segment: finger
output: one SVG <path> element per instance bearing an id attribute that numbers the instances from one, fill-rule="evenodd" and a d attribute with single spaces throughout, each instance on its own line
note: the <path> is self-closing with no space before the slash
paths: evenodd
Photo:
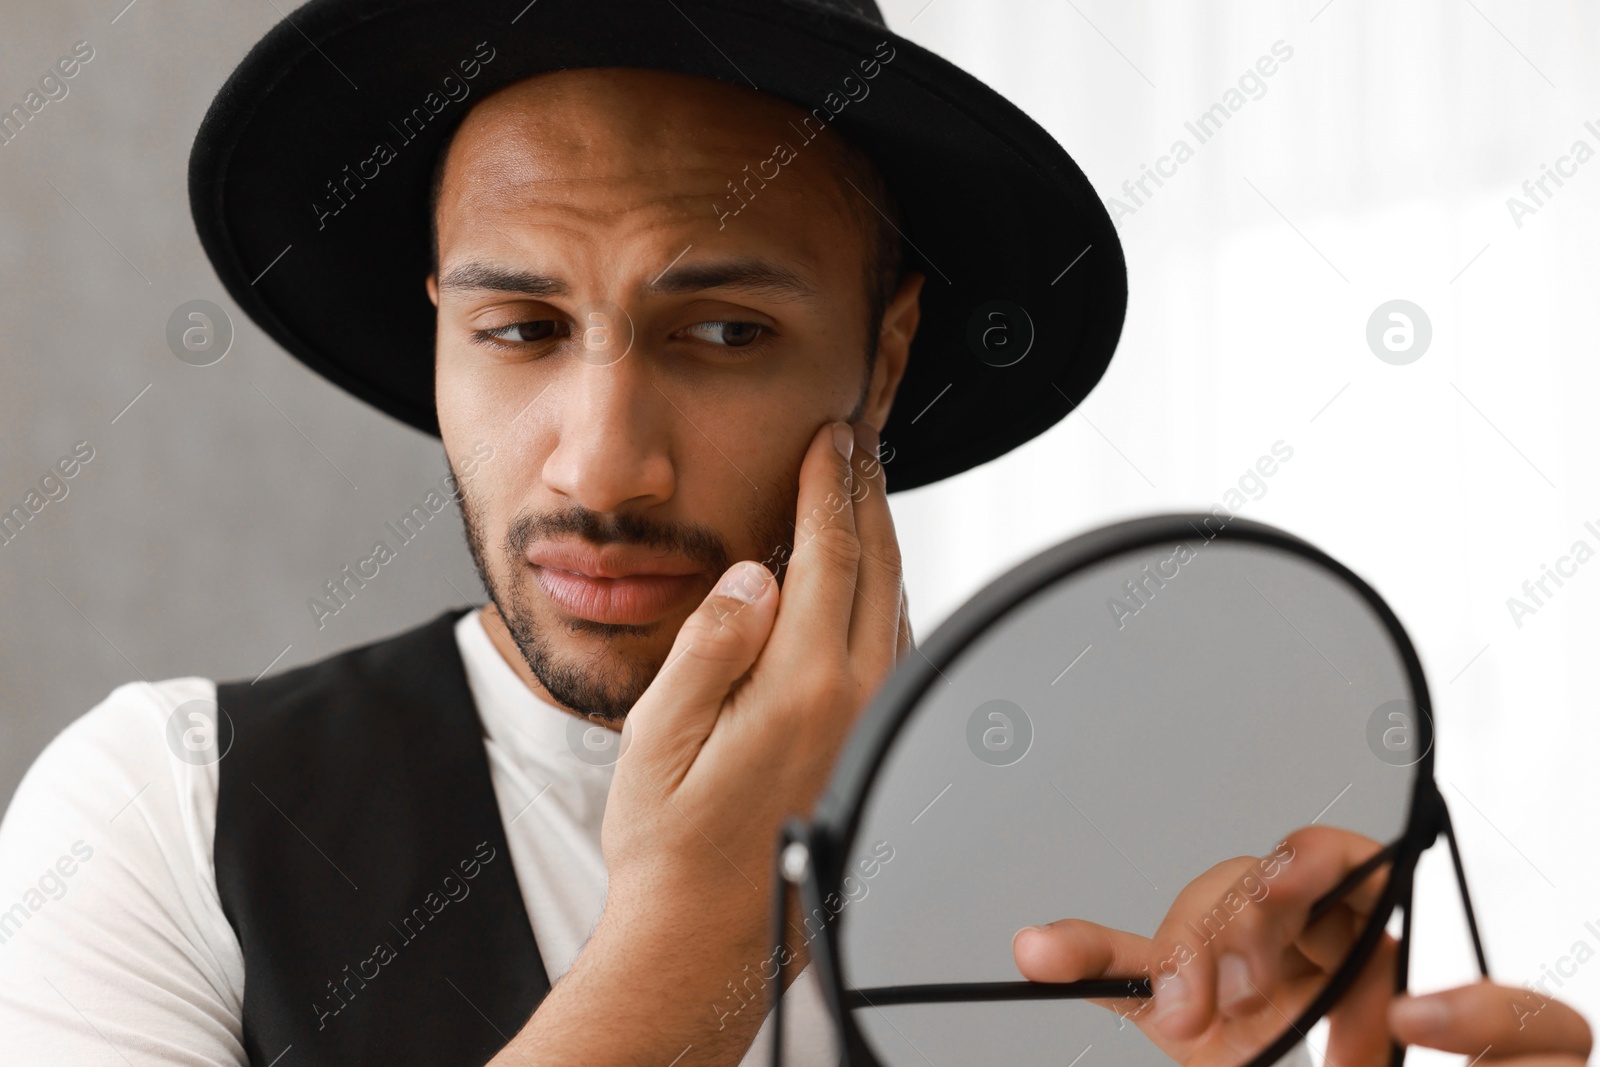
<path id="1" fill-rule="evenodd" d="M 878 433 L 870 424 L 862 422 L 855 425 L 853 502 L 855 523 L 860 552 L 850 626 L 849 650 L 852 661 L 867 678 L 879 678 L 893 667 L 899 636 L 899 609 L 902 595 L 901 554 L 886 496 L 886 481 L 882 463 L 878 459 Z"/>
<path id="2" fill-rule="evenodd" d="M 1569 1054 L 1585 1060 L 1592 1047 L 1590 1026 L 1576 1010 L 1535 990 L 1503 986 L 1485 980 L 1429 995 L 1397 997 L 1387 1013 L 1392 1034 L 1402 1043 L 1476 1056 L 1488 1049 L 1486 1061 L 1511 1055 L 1537 1053 Z"/>
<path id="3" fill-rule="evenodd" d="M 1148 970 L 1152 945 L 1151 939 L 1081 919 L 1063 919 L 1048 924 L 1021 928 L 1013 938 L 1012 951 L 1017 968 L 1028 980 L 1046 982 L 1067 982 L 1093 978 L 1135 976 Z"/>
<path id="4" fill-rule="evenodd" d="M 1291 834 L 1252 867 L 1241 867 L 1239 880 L 1218 897 L 1203 919 L 1188 918 L 1192 928 L 1204 928 L 1214 956 L 1232 952 L 1246 960 L 1247 968 L 1233 967 L 1230 994 L 1222 1001 L 1237 1003 L 1248 993 L 1271 1000 L 1275 986 L 1309 976 L 1318 969 L 1330 973 L 1345 956 L 1370 914 L 1388 878 L 1388 865 L 1382 866 L 1342 896 L 1338 905 L 1308 928 L 1305 923 L 1315 902 L 1336 886 L 1344 876 L 1382 847 L 1370 839 L 1342 828 L 1310 826 Z"/>
<path id="5" fill-rule="evenodd" d="M 1395 964 L 1398 953 L 1398 942 L 1385 933 L 1353 984 L 1328 1012 L 1329 1029 L 1325 1059 L 1331 1065 L 1388 1065 L 1391 1040 L 1384 1021 L 1395 990 Z"/>
<path id="6" fill-rule="evenodd" d="M 1296 949 L 1323 972 L 1332 973 L 1347 958 L 1359 937 L 1371 920 L 1370 914 L 1361 913 L 1341 903 L 1335 906 L 1317 922 L 1305 928 L 1294 940 Z"/>
<path id="7" fill-rule="evenodd" d="M 1014 935 L 1012 946 L 1014 961 L 1020 973 L 1029 980 L 1043 982 L 1068 982 L 1098 978 L 1136 977 L 1149 974 L 1152 943 L 1149 938 L 1079 919 L 1063 919 L 1039 926 L 1024 927 Z M 1126 1016 L 1140 1015 L 1150 1005 L 1144 998 L 1097 999 L 1095 1003 L 1114 1008 Z"/>
<path id="8" fill-rule="evenodd" d="M 824 423 L 812 440 L 801 465 L 792 555 L 787 568 L 780 614 L 773 633 L 773 642 L 792 662 L 815 661 L 818 652 L 834 652 L 842 659 L 847 647 L 851 609 L 855 594 L 860 547 L 856 533 L 851 487 L 853 480 L 849 454 L 854 448 L 853 432 L 847 422 Z"/>
<path id="9" fill-rule="evenodd" d="M 1151 1020 L 1164 1036 L 1178 1038 L 1195 1037 L 1209 1025 L 1216 1012 L 1218 941 L 1223 933 L 1234 932 L 1231 955 L 1238 956 L 1247 948 L 1251 956 L 1247 964 L 1258 986 L 1265 978 L 1266 965 L 1260 960 L 1259 935 L 1237 937 L 1239 923 L 1257 921 L 1247 897 L 1240 896 L 1235 888 L 1259 865 L 1255 857 L 1236 857 L 1217 864 L 1187 884 L 1180 892 L 1152 938 L 1157 959 Z M 1232 985 L 1248 988 L 1237 972 L 1231 973 Z"/>
<path id="10" fill-rule="evenodd" d="M 1323 983 L 1345 957 L 1367 921 L 1388 876 L 1385 865 L 1343 895 L 1340 904 L 1308 929 L 1305 924 L 1312 905 L 1382 846 L 1367 837 L 1339 828 L 1310 826 L 1293 833 L 1251 868 L 1242 868 L 1240 877 L 1198 923 L 1190 917 L 1190 929 L 1205 927 L 1207 946 L 1227 981 L 1218 988 L 1218 1005 L 1225 1015 L 1281 1000 L 1288 1006 Z M 1229 955 L 1236 957 L 1226 968 L 1220 964 Z"/>
<path id="11" fill-rule="evenodd" d="M 1335 888 L 1346 875 L 1383 848 L 1378 842 L 1359 833 L 1331 826 L 1307 826 L 1293 832 L 1279 846 L 1280 871 L 1273 877 L 1271 909 L 1276 912 L 1297 915 L 1303 923 L 1315 902 Z M 1370 915 L 1388 882 L 1391 864 L 1384 864 L 1341 898 L 1341 902 L 1359 915 Z"/>
<path id="12" fill-rule="evenodd" d="M 669 760 L 680 772 L 685 772 L 714 726 L 729 693 L 736 681 L 751 668 L 771 633 L 779 599 L 777 584 L 764 565 L 748 560 L 734 564 L 680 628 L 663 667 L 625 719 L 620 740 L 623 759 Z"/>

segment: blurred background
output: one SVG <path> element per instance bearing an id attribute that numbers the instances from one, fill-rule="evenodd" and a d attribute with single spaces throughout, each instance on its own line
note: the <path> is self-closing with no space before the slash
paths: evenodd
<path id="1" fill-rule="evenodd" d="M 1238 489 L 1241 515 L 1282 526 L 1327 550 L 1377 587 L 1412 633 L 1427 669 L 1438 721 L 1437 777 L 1456 819 L 1495 977 L 1539 987 L 1600 1017 L 1600 858 L 1594 846 L 1600 734 L 1600 479 L 1596 475 L 1600 263 L 1600 10 L 1578 2 L 1313 0 L 1195 5 L 1167 0 L 882 0 L 891 27 L 962 66 L 1018 103 L 1066 145 L 1115 213 L 1131 270 L 1129 319 L 1111 369 L 1077 414 L 1012 455 L 939 485 L 893 496 L 916 631 L 923 636 L 988 580 L 1047 545 L 1106 522 L 1147 512 L 1210 508 Z M 189 0 L 14 0 L 0 14 L 0 102 L 13 103 L 81 40 L 93 55 L 0 156 L 0 510 L 10 510 L 77 448 L 77 471 L 0 554 L 0 801 L 51 737 L 124 681 L 189 675 L 252 679 L 396 632 L 481 595 L 456 517 L 443 514 L 320 630 L 305 604 L 446 473 L 439 445 L 360 404 L 289 359 L 231 305 L 199 247 L 186 207 L 185 166 L 191 138 L 212 95 L 244 52 L 283 15 L 280 5 Z M 1469 945 L 1443 853 L 1423 860 L 1412 987 L 1431 990 L 1472 977 Z M 169 314 L 192 299 L 227 308 L 237 333 L 227 357 L 203 369 L 175 360 L 164 339 Z M 1229 115 L 1203 142 L 1187 127 L 1220 102 Z M 1293 451 L 1269 478 L 1250 473 L 1276 447 Z"/>

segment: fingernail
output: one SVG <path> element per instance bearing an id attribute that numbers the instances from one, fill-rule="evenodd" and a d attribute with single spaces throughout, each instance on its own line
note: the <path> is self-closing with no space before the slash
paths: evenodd
<path id="1" fill-rule="evenodd" d="M 753 561 L 741 561 L 725 573 L 715 590 L 716 594 L 738 600 L 747 604 L 753 603 L 759 598 L 764 587 L 766 568 Z"/>
<path id="2" fill-rule="evenodd" d="M 1188 1007 L 1192 1001 L 1192 995 L 1188 981 L 1180 972 L 1158 984 L 1155 991 L 1155 1009 L 1152 1019 L 1164 1029 L 1170 1026 L 1171 1017 Z"/>
<path id="3" fill-rule="evenodd" d="M 1040 930 L 1041 927 L 1034 925 L 1028 925 L 1017 930 L 1013 937 L 1012 944 L 1013 953 L 1015 952 L 1017 941 L 1020 936 L 1030 931 Z"/>
<path id="4" fill-rule="evenodd" d="M 1448 1006 L 1441 998 L 1434 996 L 1401 996 L 1394 1001 L 1391 1008 L 1391 1022 L 1428 1033 L 1442 1032 L 1451 1020 Z"/>
<path id="5" fill-rule="evenodd" d="M 850 460 L 855 439 L 853 428 L 846 422 L 835 422 L 832 427 L 832 433 L 835 446 L 838 451 L 846 461 Z"/>
<path id="6" fill-rule="evenodd" d="M 1248 965 L 1245 959 L 1236 953 L 1223 953 L 1218 960 L 1218 980 L 1217 993 L 1219 1006 L 1229 1007 L 1252 996 L 1255 992 L 1250 982 Z"/>

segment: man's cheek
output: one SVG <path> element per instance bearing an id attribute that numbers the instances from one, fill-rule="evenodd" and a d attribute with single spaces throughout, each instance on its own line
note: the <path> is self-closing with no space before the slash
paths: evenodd
<path id="1" fill-rule="evenodd" d="M 464 454 L 476 440 L 489 440 L 498 449 L 502 442 L 531 433 L 547 419 L 549 406 L 558 390 L 541 391 L 552 384 L 548 379 L 535 384 L 517 367 L 487 361 L 479 346 L 452 336 L 437 342 L 434 379 L 437 418 L 447 440 L 452 436 L 464 438 Z"/>

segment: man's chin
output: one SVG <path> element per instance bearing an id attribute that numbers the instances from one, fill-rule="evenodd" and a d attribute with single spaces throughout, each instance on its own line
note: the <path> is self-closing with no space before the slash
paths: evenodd
<path id="1" fill-rule="evenodd" d="M 625 716 L 650 685 L 671 647 L 658 648 L 664 634 L 675 634 L 677 628 L 664 621 L 640 625 L 609 624 L 564 616 L 539 620 L 507 619 L 508 628 L 530 669 L 552 699 L 577 715 L 620 729 Z"/>

